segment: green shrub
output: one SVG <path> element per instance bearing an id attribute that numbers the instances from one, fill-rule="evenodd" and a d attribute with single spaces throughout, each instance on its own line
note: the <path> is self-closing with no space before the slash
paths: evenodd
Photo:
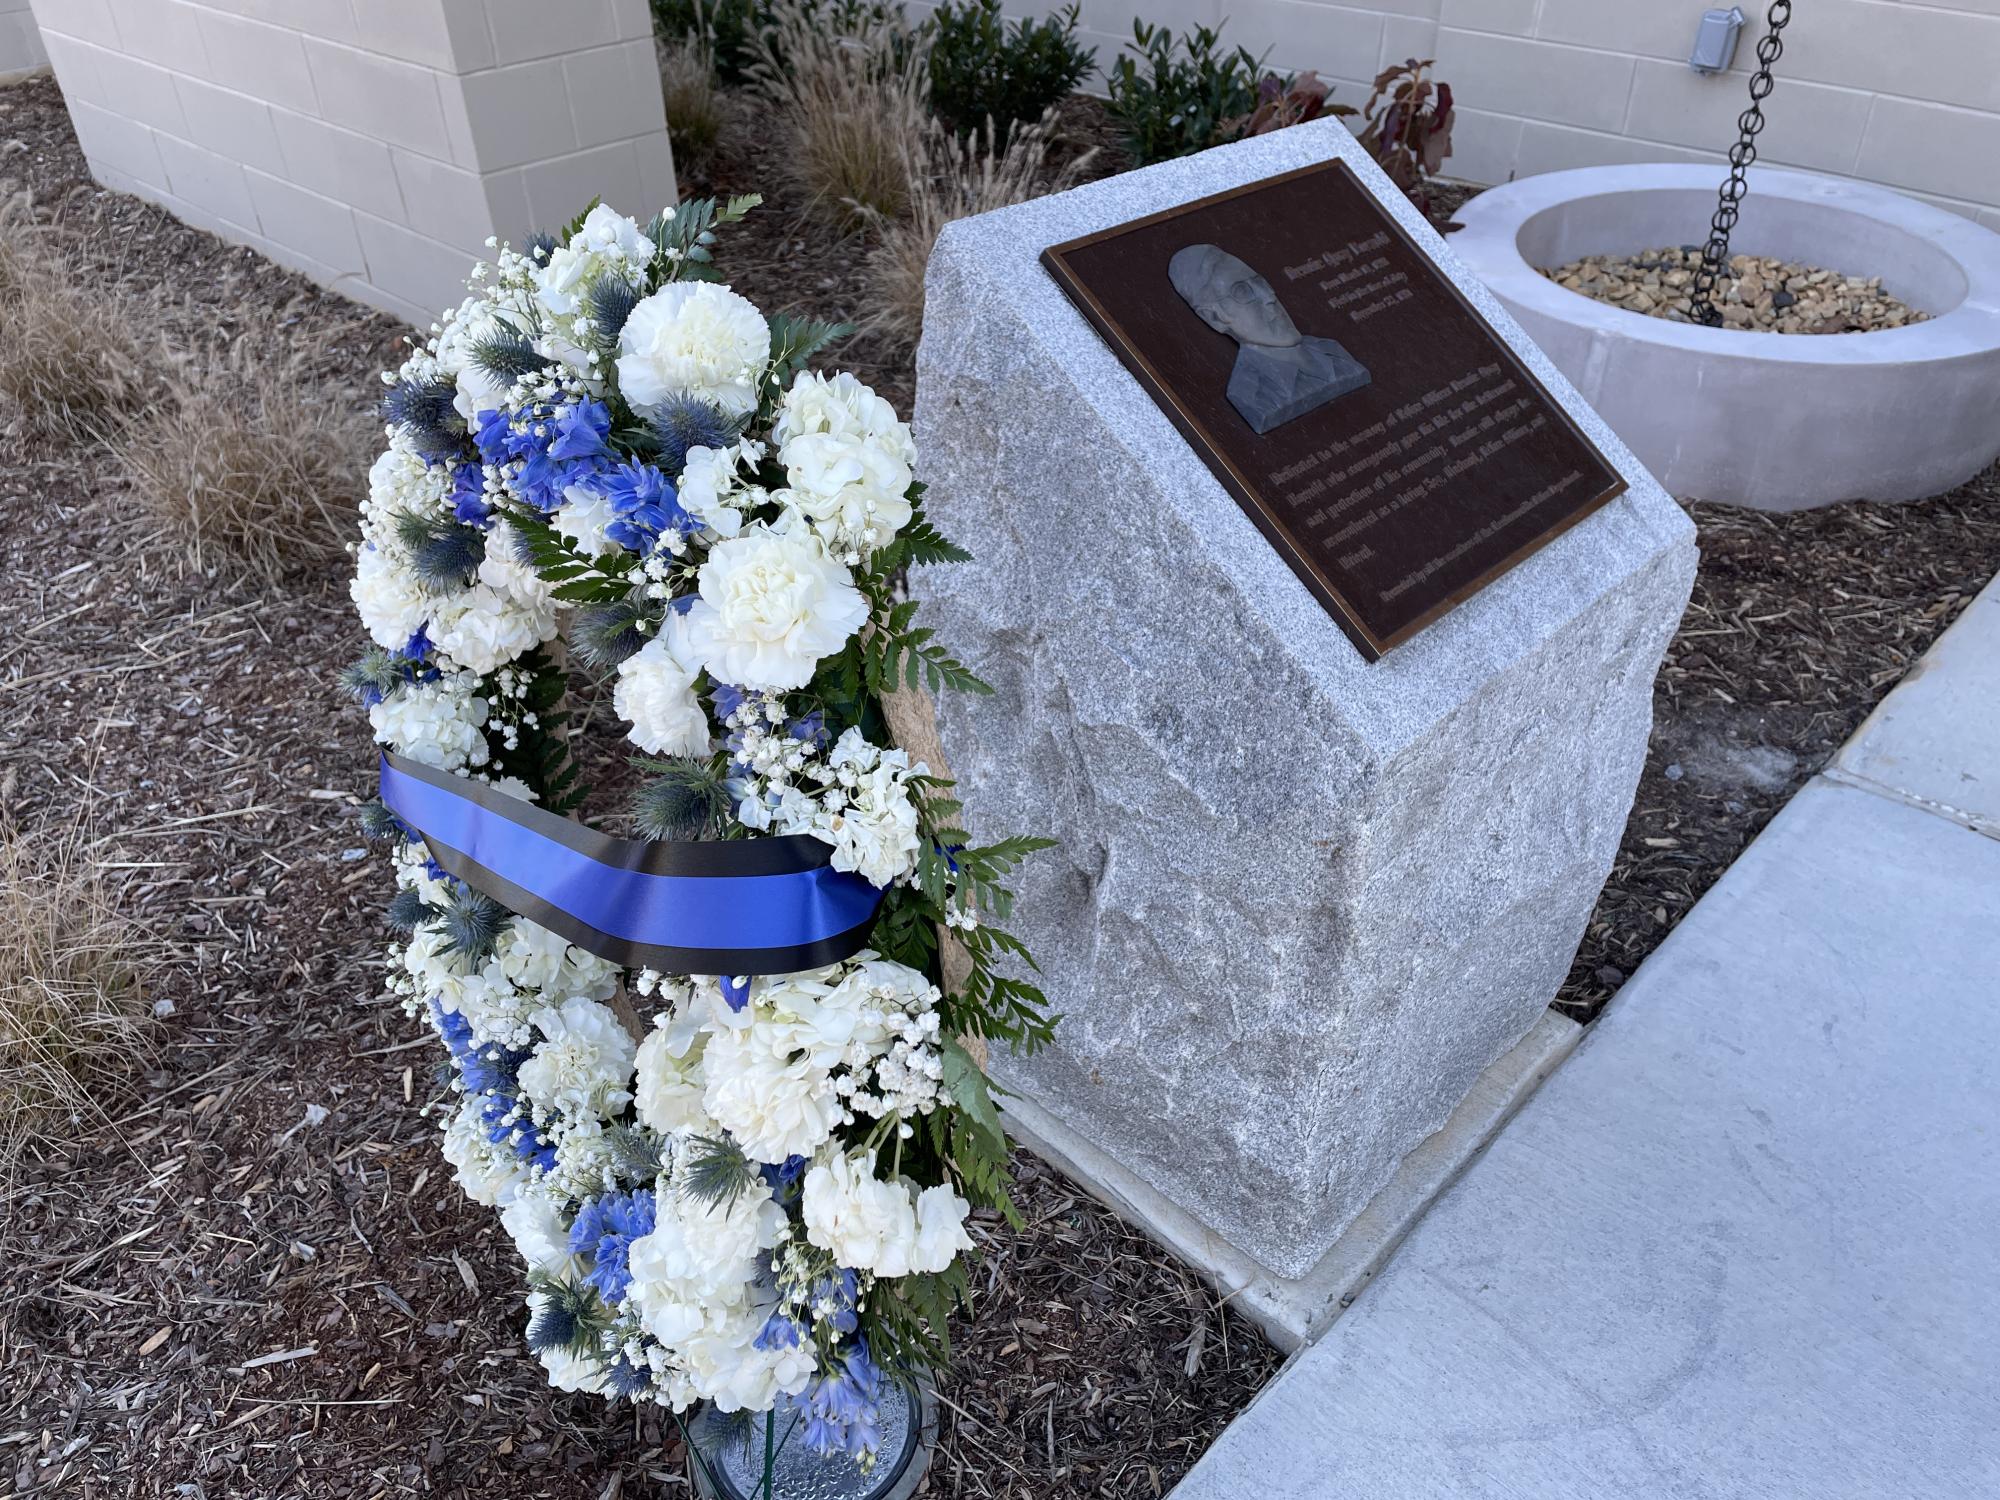
<path id="1" fill-rule="evenodd" d="M 1240 47 L 1224 53 L 1217 30 L 1198 26 L 1181 41 L 1169 30 L 1134 21 L 1134 36 L 1108 76 L 1108 107 L 1123 129 L 1128 152 L 1139 166 L 1192 153 L 1237 138 L 1260 103 L 1261 60 Z"/>
<path id="2" fill-rule="evenodd" d="M 726 85 L 749 83 L 756 62 L 769 45 L 778 22 L 779 0 L 651 0 L 657 40 L 682 41 L 702 45 L 714 61 L 717 78 Z M 875 23 L 900 24 L 904 15 L 901 0 L 795 0 L 785 9 L 801 9 L 837 33 L 847 33 Z"/>
<path id="3" fill-rule="evenodd" d="M 1010 25 L 1003 19 L 1000 0 L 944 0 L 927 24 L 931 32 L 931 107 L 959 136 L 973 135 L 990 119 L 993 123 L 996 148 L 1002 150 L 1014 126 L 1033 123 L 1074 90 L 1095 66 L 1095 50 L 1078 42 L 1079 8 L 1074 3 L 1039 21 L 1018 20 Z"/>
<path id="4" fill-rule="evenodd" d="M 770 21 L 769 5 L 763 0 L 651 0 L 657 38 L 662 41 L 691 43 L 705 47 L 713 59 L 717 75 L 725 84 L 743 83 L 755 58 L 754 38 Z"/>

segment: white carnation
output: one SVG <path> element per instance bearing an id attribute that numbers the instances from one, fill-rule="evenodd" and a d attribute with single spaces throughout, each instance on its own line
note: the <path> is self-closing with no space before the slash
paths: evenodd
<path id="1" fill-rule="evenodd" d="M 811 532 L 758 527 L 716 545 L 699 572 L 699 597 L 687 615 L 690 641 L 714 680 L 752 689 L 790 691 L 808 684 L 821 658 L 839 651 L 868 618 L 868 607 L 847 569 L 830 557 Z"/>
<path id="2" fill-rule="evenodd" d="M 599 1002 L 579 997 L 537 1011 L 532 1019 L 544 1038 L 518 1070 L 521 1095 L 544 1111 L 613 1115 L 627 1103 L 637 1047 L 612 1010 Z"/>
<path id="3" fill-rule="evenodd" d="M 770 327 L 752 303 L 724 286 L 702 282 L 683 282 L 670 284 L 637 304 L 621 331 L 616 366 L 620 388 L 629 404 L 642 411 L 659 408 L 678 395 L 707 400 L 731 415 L 744 415 L 757 408 L 757 388 L 770 358 Z"/>
<path id="4" fill-rule="evenodd" d="M 650 754 L 705 757 L 711 748 L 710 718 L 693 691 L 699 666 L 688 647 L 685 618 L 675 615 L 662 632 L 619 666 L 613 698 L 614 712 L 629 724 L 628 739 Z"/>

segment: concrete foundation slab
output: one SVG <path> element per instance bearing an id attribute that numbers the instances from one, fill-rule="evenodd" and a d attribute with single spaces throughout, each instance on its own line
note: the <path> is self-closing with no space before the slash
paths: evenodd
<path id="1" fill-rule="evenodd" d="M 1128 1221 L 1171 1248 L 1213 1284 L 1235 1308 L 1249 1316 L 1280 1349 L 1293 1350 L 1319 1336 L 1352 1301 L 1441 1192 L 1472 1161 L 1519 1106 L 1572 1051 L 1583 1028 L 1549 1010 L 1520 1042 L 1487 1068 L 1443 1126 L 1406 1157 L 1394 1176 L 1306 1275 L 1289 1279 L 1263 1266 L 1181 1208 L 1110 1153 L 1033 1102 L 1018 1095 L 1002 1103 L 1010 1135 L 1058 1167 Z"/>

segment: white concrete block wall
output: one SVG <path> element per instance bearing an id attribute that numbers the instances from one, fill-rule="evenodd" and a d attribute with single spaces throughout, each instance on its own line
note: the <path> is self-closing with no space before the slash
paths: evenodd
<path id="1" fill-rule="evenodd" d="M 161 202 L 186 220 L 258 249 L 350 295 L 424 325 L 461 296 L 465 275 L 492 234 L 518 243 L 535 229 L 558 227 L 597 195 L 643 217 L 676 200 L 647 0 L 112 0 L 32 0 L 34 14 L 93 172 L 106 184 Z"/>
<path id="2" fill-rule="evenodd" d="M 24 77 L 47 66 L 48 59 L 28 0 L 0 0 L 0 83 Z"/>
<path id="3" fill-rule="evenodd" d="M 1568 167 L 1642 161 L 1722 161 L 1742 109 L 1766 0 L 1739 0 L 1747 18 L 1733 71 L 1709 78 L 1685 66 L 1697 22 L 1713 0 L 1121 0 L 1081 0 L 1084 31 L 1106 66 L 1130 37 L 1133 16 L 1176 29 L 1224 23 L 1224 43 L 1240 43 L 1282 70 L 1314 69 L 1335 84 L 1334 99 L 1359 107 L 1380 67 L 1413 56 L 1437 59 L 1436 75 L 1451 83 L 1460 110 L 1450 174 L 1483 184 Z M 1766 161 L 1878 182 L 2000 227 L 2000 0 L 1798 0 L 1760 148 Z M 1061 0 L 1009 1 L 1009 13 L 1045 14 Z"/>

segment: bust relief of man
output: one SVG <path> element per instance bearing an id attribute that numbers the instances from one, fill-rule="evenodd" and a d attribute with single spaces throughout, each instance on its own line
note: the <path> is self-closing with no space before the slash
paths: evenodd
<path id="1" fill-rule="evenodd" d="M 1259 436 L 1371 382 L 1370 372 L 1334 339 L 1301 335 L 1268 281 L 1240 259 L 1211 244 L 1195 244 L 1177 251 L 1169 262 L 1168 276 L 1176 292 L 1206 324 L 1234 339 L 1240 347 L 1226 390 L 1227 400 Z"/>

